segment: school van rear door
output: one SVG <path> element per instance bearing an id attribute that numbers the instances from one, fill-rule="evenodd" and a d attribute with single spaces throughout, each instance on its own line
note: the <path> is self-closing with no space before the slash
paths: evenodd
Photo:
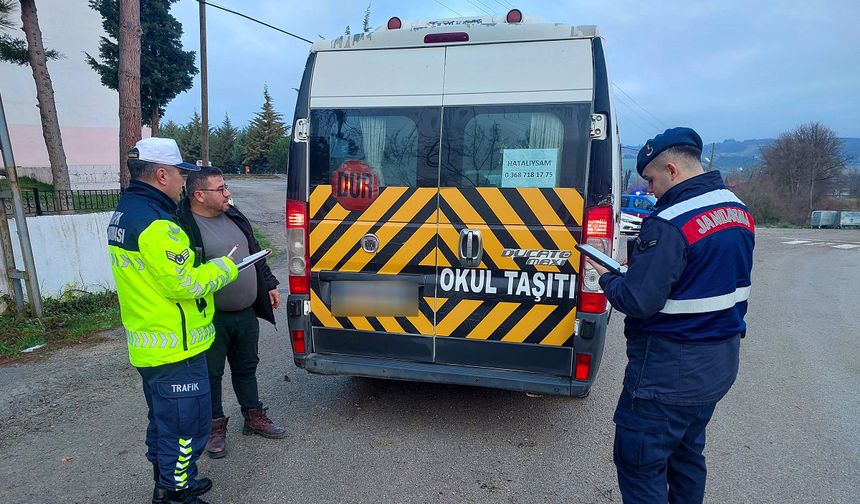
<path id="1" fill-rule="evenodd" d="M 439 159 L 444 48 L 322 52 L 317 55 L 311 92 L 309 151 L 309 192 L 312 344 L 313 352 L 433 363 Z"/>
<path id="2" fill-rule="evenodd" d="M 588 157 L 593 79 L 591 44 L 589 39 L 448 47 L 446 53 L 440 172 L 438 273 L 437 277 L 435 363 L 485 367 L 567 376 L 572 374 L 572 350 L 579 283 L 579 255 L 574 246 L 581 238 Z M 547 65 L 546 54 L 565 64 Z M 478 61 L 482 72 L 471 71 Z"/>
<path id="3" fill-rule="evenodd" d="M 569 395 L 580 280 L 580 259 L 574 245 L 581 240 L 588 168 L 594 75 L 590 39 L 398 49 L 321 51 L 316 54 L 309 86 L 308 202 L 310 285 L 308 358 L 300 361 L 311 372 L 334 374 L 357 374 L 553 391 Z M 537 374 L 555 378 L 545 389 L 534 384 Z M 547 64 L 546 53 L 565 64 Z"/>

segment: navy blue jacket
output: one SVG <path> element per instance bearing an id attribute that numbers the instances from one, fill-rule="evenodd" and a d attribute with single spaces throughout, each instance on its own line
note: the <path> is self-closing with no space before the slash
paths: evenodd
<path id="1" fill-rule="evenodd" d="M 625 389 L 636 397 L 654 399 L 673 404 L 701 404 L 719 399 L 728 391 L 737 374 L 739 337 L 746 329 L 744 321 L 749 293 L 754 241 L 754 222 L 743 203 L 723 186 L 719 172 L 713 171 L 690 179 L 670 189 L 658 201 L 652 214 L 645 218 L 629 259 L 629 268 L 625 276 L 609 273 L 601 277 L 600 284 L 613 307 L 627 315 L 625 322 L 629 362 L 625 378 Z"/>

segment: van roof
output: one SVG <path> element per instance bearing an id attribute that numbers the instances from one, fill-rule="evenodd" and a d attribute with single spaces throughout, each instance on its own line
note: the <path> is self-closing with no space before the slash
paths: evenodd
<path id="1" fill-rule="evenodd" d="M 429 45 L 465 45 L 479 43 L 593 38 L 602 36 L 596 26 L 592 25 L 577 26 L 563 23 L 546 23 L 537 18 L 524 16 L 523 21 L 515 24 L 508 24 L 504 16 L 496 15 L 413 21 L 403 21 L 400 29 L 389 30 L 387 26 L 381 26 L 370 32 L 345 35 L 329 40 L 320 40 L 312 45 L 311 52 L 405 47 L 428 47 L 423 38 L 428 34 L 454 32 L 464 32 L 469 34 L 469 42 L 449 42 Z"/>

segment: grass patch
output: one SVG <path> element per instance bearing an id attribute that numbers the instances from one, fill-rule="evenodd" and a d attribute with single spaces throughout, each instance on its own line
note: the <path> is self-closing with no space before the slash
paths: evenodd
<path id="1" fill-rule="evenodd" d="M 262 249 L 271 248 L 272 252 L 267 258 L 267 260 L 273 260 L 281 255 L 282 251 L 278 248 L 274 246 L 268 236 L 261 230 L 257 226 L 252 226 L 254 236 L 260 245 Z"/>
<path id="2" fill-rule="evenodd" d="M 29 177 L 19 177 L 18 180 L 20 190 L 30 190 L 35 187 L 41 191 L 53 192 L 53 185 L 41 182 L 38 181 Z M 8 179 L 4 177 L 5 178 L 0 179 L 0 188 L 4 191 L 9 190 L 9 183 Z"/>
<path id="3" fill-rule="evenodd" d="M 773 222 L 755 223 L 759 226 L 765 228 L 790 229 L 805 229 L 810 227 L 806 225 L 798 225 L 786 222 L 780 221 L 771 221 Z"/>
<path id="4" fill-rule="evenodd" d="M 116 292 L 104 292 L 102 293 L 85 293 L 63 299 L 46 299 L 43 307 L 45 315 L 43 323 L 36 319 L 20 317 L 13 313 L 6 313 L 0 317 L 0 359 L 19 356 L 21 350 L 44 343 L 72 343 L 81 341 L 90 334 L 122 325 Z"/>

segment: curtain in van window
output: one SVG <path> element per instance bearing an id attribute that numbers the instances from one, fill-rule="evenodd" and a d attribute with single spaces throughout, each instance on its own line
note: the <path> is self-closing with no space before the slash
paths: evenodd
<path id="1" fill-rule="evenodd" d="M 386 122 L 384 117 L 361 116 L 359 118 L 365 162 L 378 173 L 380 187 L 385 186 L 385 181 L 383 165 L 383 160 L 385 148 L 386 134 Z"/>
<path id="2" fill-rule="evenodd" d="M 557 116 L 547 113 L 532 113 L 529 134 L 529 149 L 556 149 L 556 171 L 555 180 L 558 180 L 558 170 L 561 164 L 561 158 L 564 134 L 564 128 L 562 122 Z"/>
<path id="3" fill-rule="evenodd" d="M 538 149 L 545 149 L 550 148 L 561 149 L 564 133 L 563 124 L 555 115 L 547 113 L 532 113 L 531 117 L 529 135 L 529 148 Z"/>
<path id="4" fill-rule="evenodd" d="M 558 104 L 488 105 L 447 107 L 444 111 L 440 166 L 440 182 L 443 187 L 557 188 L 566 187 L 584 189 L 587 167 L 587 157 L 590 140 L 588 136 L 591 108 L 589 103 Z"/>

